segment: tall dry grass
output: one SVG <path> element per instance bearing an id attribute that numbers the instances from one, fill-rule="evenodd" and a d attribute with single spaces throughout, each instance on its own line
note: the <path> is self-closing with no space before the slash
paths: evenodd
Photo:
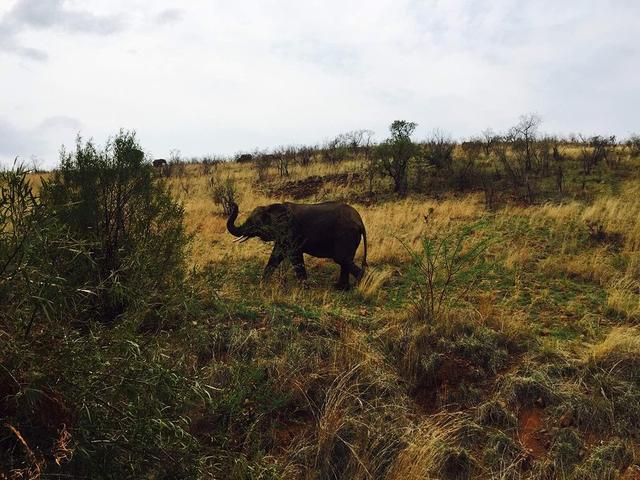
<path id="1" fill-rule="evenodd" d="M 369 263 L 400 263 L 408 258 L 401 244 L 411 247 L 417 246 L 419 240 L 425 233 L 445 232 L 457 223 L 478 220 L 484 213 L 481 195 L 471 195 L 460 198 L 441 200 L 411 198 L 369 206 L 353 202 L 354 207 L 360 212 L 366 225 L 369 242 Z M 232 243 L 233 238 L 226 232 L 226 220 L 219 207 L 214 205 L 207 187 L 208 177 L 201 174 L 198 165 L 187 165 L 185 178 L 169 178 L 168 183 L 184 203 L 187 229 L 195 235 L 193 250 L 193 261 L 197 266 L 232 258 L 237 260 L 266 259 L 269 253 L 269 246 L 257 240 L 251 240 L 241 245 Z M 215 175 L 236 180 L 237 200 L 240 207 L 239 223 L 254 208 L 260 205 L 290 200 L 286 198 L 269 197 L 265 194 L 263 186 L 257 184 L 254 171 L 250 164 L 229 163 L 220 165 L 215 169 Z M 334 167 L 323 163 L 313 164 L 306 170 L 297 167 L 287 181 L 305 176 L 324 175 L 337 172 Z M 354 187 L 348 185 L 342 186 L 326 185 L 328 200 L 329 194 L 336 195 L 337 187 L 348 191 Z M 340 168 L 348 171 L 355 166 L 348 163 Z M 301 200 L 303 204 L 311 200 Z"/>
<path id="2" fill-rule="evenodd" d="M 582 214 L 582 220 L 594 222 L 603 227 L 605 232 L 622 234 L 624 241 L 624 248 L 626 252 L 640 252 L 640 180 L 633 180 L 625 183 L 621 189 L 620 193 L 614 196 L 606 196 L 596 199 L 593 204 L 587 207 Z"/>
<path id="3" fill-rule="evenodd" d="M 389 480 L 412 480 L 436 478 L 443 478 L 442 471 L 451 449 L 459 440 L 458 436 L 461 428 L 464 424 L 464 419 L 458 415 L 441 415 L 427 418 L 410 430 L 405 437 L 406 445 L 393 462 L 386 477 Z"/>

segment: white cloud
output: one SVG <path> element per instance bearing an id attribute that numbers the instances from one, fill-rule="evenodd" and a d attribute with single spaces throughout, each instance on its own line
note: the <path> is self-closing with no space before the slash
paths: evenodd
<path id="1" fill-rule="evenodd" d="M 22 56 L 31 60 L 43 61 L 49 58 L 44 48 L 36 48 L 22 45 L 17 37 L 26 29 L 58 29 L 70 33 L 81 33 L 103 35 L 108 35 L 121 31 L 124 27 L 123 15 L 119 14 L 105 15 L 97 15 L 83 9 L 69 8 L 63 0 L 17 0 L 4 14 L 0 20 L 0 50 Z"/>
<path id="2" fill-rule="evenodd" d="M 44 118 L 63 115 L 81 120 L 85 134 L 102 141 L 122 127 L 137 129 L 144 148 L 161 157 L 176 147 L 188 156 L 217 152 L 226 153 L 281 144 L 316 142 L 345 130 L 368 127 L 384 138 L 389 122 L 400 117 L 418 122 L 418 137 L 439 126 L 457 136 L 472 135 L 491 125 L 496 130 L 508 128 L 523 112 L 536 111 L 542 115 L 545 129 L 554 132 L 576 131 L 627 134 L 633 130 L 640 95 L 635 84 L 640 63 L 640 35 L 635 25 L 640 5 L 630 1 L 565 1 L 538 0 L 524 4 L 513 0 L 431 0 L 319 1 L 270 0 L 237 2 L 194 0 L 177 4 L 168 1 L 132 0 L 65 2 L 45 0 L 54 20 L 35 9 L 19 16 L 17 6 L 33 2 L 21 0 L 10 5 L 0 23 L 0 44 L 5 37 L 5 54 L 0 47 L 0 75 L 0 88 L 14 93 L 2 99 L 0 112 L 27 135 L 40 135 L 34 127 Z M 31 140 L 48 143 L 47 161 L 55 162 L 60 141 L 48 136 Z M 35 62 L 15 53 L 16 48 L 31 49 L 49 57 L 47 62 Z M 15 24 L 15 18 L 22 18 L 22 29 L 3 36 L 2 25 Z M 6 38 L 12 39 L 14 54 L 7 53 Z"/>
<path id="3" fill-rule="evenodd" d="M 36 157 L 42 160 L 41 164 L 50 166 L 55 164 L 58 159 L 58 154 L 61 144 L 72 145 L 76 136 L 82 130 L 82 123 L 76 119 L 64 116 L 57 116 L 47 117 L 35 125 L 23 126 L 16 125 L 9 119 L 0 116 L 0 169 L 9 166 L 17 157 L 19 162 L 29 163 L 32 157 Z"/>
<path id="4" fill-rule="evenodd" d="M 156 22 L 161 25 L 174 23 L 179 22 L 182 18 L 184 14 L 183 10 L 175 8 L 169 8 L 162 11 L 156 15 Z"/>

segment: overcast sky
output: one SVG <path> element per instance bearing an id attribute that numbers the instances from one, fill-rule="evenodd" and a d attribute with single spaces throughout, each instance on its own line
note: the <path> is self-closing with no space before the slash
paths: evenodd
<path id="1" fill-rule="evenodd" d="M 144 0 L 74 1 L 52 0 L 0 0 L 0 163 L 7 165 L 16 155 L 28 161 L 35 154 L 47 167 L 57 164 L 60 144 L 72 145 L 77 133 L 101 143 L 120 128 L 135 129 L 145 150 L 157 158 L 168 156 L 170 150 L 179 149 L 183 155 L 226 154 L 287 144 L 316 143 L 350 129 L 372 129 L 381 140 L 394 119 L 417 121 L 416 139 L 438 127 L 458 138 L 476 134 L 488 127 L 500 132 L 516 122 L 519 115 L 535 111 L 543 118 L 543 130 L 554 133 L 609 133 L 623 136 L 640 131 L 640 1 L 634 0 L 482 0 L 322 0 L 182 1 Z"/>

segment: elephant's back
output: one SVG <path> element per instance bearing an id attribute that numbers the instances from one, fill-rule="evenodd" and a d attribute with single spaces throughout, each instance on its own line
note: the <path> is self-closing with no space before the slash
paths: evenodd
<path id="1" fill-rule="evenodd" d="M 312 225 L 321 224 L 328 228 L 335 228 L 339 229 L 352 228 L 356 228 L 359 230 L 364 227 L 361 216 L 355 208 L 345 203 L 331 201 L 313 204 L 289 204 L 292 208 L 297 219 L 303 223 Z"/>

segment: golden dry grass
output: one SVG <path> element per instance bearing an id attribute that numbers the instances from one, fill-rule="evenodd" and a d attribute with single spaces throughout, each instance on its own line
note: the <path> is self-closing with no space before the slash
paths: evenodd
<path id="1" fill-rule="evenodd" d="M 374 264 L 384 262 L 392 263 L 406 261 L 407 255 L 402 243 L 413 248 L 425 233 L 446 231 L 456 224 L 475 220 L 483 216 L 484 210 L 481 196 L 477 194 L 443 201 L 410 198 L 371 206 L 352 203 L 362 216 L 366 226 L 369 243 L 369 263 Z M 241 245 L 232 243 L 233 238 L 226 232 L 226 221 L 219 207 L 214 204 L 207 186 L 208 177 L 200 174 L 197 165 L 190 165 L 185 178 L 172 178 L 168 180 L 170 188 L 177 193 L 185 208 L 187 230 L 196 234 L 193 247 L 193 260 L 195 265 L 203 265 L 209 262 L 217 262 L 229 258 L 244 260 L 251 258 L 267 258 L 270 247 L 255 239 Z M 240 207 L 239 222 L 256 206 L 290 200 L 266 196 L 255 181 L 255 173 L 250 166 L 232 163 L 218 166 L 215 174 L 223 178 L 234 178 L 238 188 L 237 200 Z M 313 165 L 312 169 L 304 176 L 321 175 L 335 171 L 325 164 Z M 334 195 L 338 192 L 333 185 L 324 187 Z M 311 265 L 324 263 L 324 261 L 311 259 Z M 337 187 L 349 191 L 351 185 Z M 348 172 L 349 165 L 342 167 Z M 291 180 L 297 178 L 292 174 Z"/>
<path id="2" fill-rule="evenodd" d="M 636 327 L 620 326 L 622 327 L 614 327 L 607 335 L 603 341 L 594 345 L 587 351 L 586 360 L 604 367 L 614 367 L 621 361 L 631 361 L 636 363 L 640 362 L 640 330 Z"/>
<path id="3" fill-rule="evenodd" d="M 607 305 L 613 310 L 619 313 L 629 320 L 640 320 L 640 284 L 637 279 L 624 276 L 613 281 L 610 285 L 607 290 L 608 295 L 607 300 Z"/>
<path id="4" fill-rule="evenodd" d="M 623 187 L 619 195 L 611 196 L 606 196 L 596 199 L 596 201 L 585 209 L 582 215 L 582 219 L 586 221 L 591 221 L 603 226 L 606 232 L 617 233 L 621 234 L 624 239 L 624 247 L 627 252 L 635 252 L 640 251 L 640 181 L 628 181 Z"/>
<path id="5" fill-rule="evenodd" d="M 392 276 L 392 271 L 390 268 L 370 269 L 372 268 L 366 270 L 364 275 L 357 287 L 358 291 L 364 299 L 370 300 L 376 298 L 384 284 Z"/>
<path id="6" fill-rule="evenodd" d="M 604 286 L 608 285 L 617 272 L 616 268 L 612 265 L 610 252 L 605 246 L 574 254 L 561 254 L 549 256 L 538 263 L 538 269 L 542 272 L 553 276 L 568 275 L 573 278 L 579 278 L 596 282 Z"/>
<path id="7" fill-rule="evenodd" d="M 386 479 L 391 480 L 412 480 L 438 478 L 442 478 L 439 474 L 439 470 L 444 462 L 447 451 L 447 446 L 455 443 L 457 435 L 463 423 L 462 419 L 458 416 L 452 415 L 440 415 L 425 419 L 423 422 L 407 433 L 406 440 L 406 446 L 398 455 L 392 464 Z"/>

